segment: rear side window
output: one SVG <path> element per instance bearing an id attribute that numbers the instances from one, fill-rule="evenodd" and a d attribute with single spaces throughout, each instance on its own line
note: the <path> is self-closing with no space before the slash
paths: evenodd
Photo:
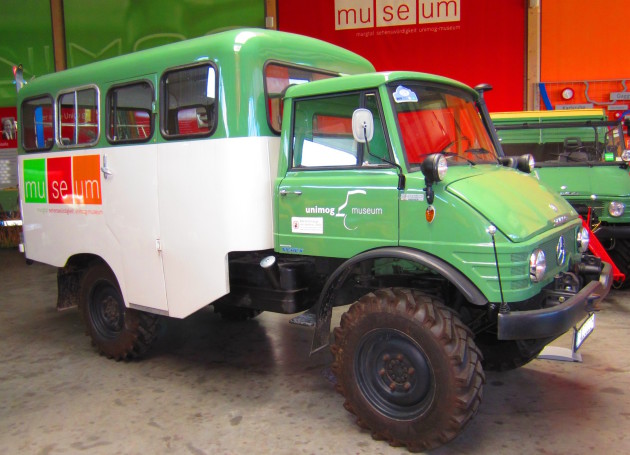
<path id="1" fill-rule="evenodd" d="M 95 88 L 85 88 L 61 94 L 58 99 L 57 112 L 59 141 L 61 146 L 83 146 L 98 143 L 99 132 L 98 92 Z"/>
<path id="2" fill-rule="evenodd" d="M 151 83 L 144 81 L 123 86 L 114 87 L 108 92 L 107 101 L 107 137 L 110 142 L 117 143 L 141 142 L 148 141 L 153 135 L 153 110 L 154 92 Z"/>
<path id="3" fill-rule="evenodd" d="M 216 126 L 217 109 L 216 102 L 216 69 L 208 64 L 189 68 L 179 69 L 167 72 L 162 79 L 162 91 L 163 89 L 161 124 L 163 134 L 166 138 L 173 139 L 185 137 L 205 137 L 211 135 Z"/>
<path id="4" fill-rule="evenodd" d="M 22 145 L 25 151 L 29 152 L 33 152 L 49 150 L 52 146 L 54 142 L 53 113 L 53 99 L 49 96 L 45 96 L 25 100 L 22 104 L 20 125 L 22 141 Z"/>
<path id="5" fill-rule="evenodd" d="M 264 71 L 265 87 L 267 102 L 268 123 L 272 130 L 277 133 L 281 132 L 282 108 L 283 98 L 286 90 L 289 86 L 338 76 L 338 74 L 323 71 L 305 67 L 296 67 L 274 62 L 270 62 L 266 64 Z"/>

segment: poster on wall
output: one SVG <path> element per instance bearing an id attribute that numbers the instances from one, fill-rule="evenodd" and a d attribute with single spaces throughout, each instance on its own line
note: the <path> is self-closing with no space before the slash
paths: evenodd
<path id="1" fill-rule="evenodd" d="M 0 140 L 0 150 L 9 149 L 17 149 L 17 122 L 16 124 L 17 111 L 15 107 L 7 107 L 5 108 L 0 108 L 0 120 L 2 124 L 2 134 Z"/>
<path id="2" fill-rule="evenodd" d="M 311 36 L 333 43 L 358 53 L 372 62 L 377 71 L 407 70 L 431 73 L 453 78 L 472 86 L 482 83 L 489 83 L 495 88 L 486 96 L 490 110 L 522 110 L 524 105 L 525 46 L 526 36 L 526 3 L 522 0 L 503 0 L 497 3 L 484 0 L 330 0 L 304 3 L 291 0 L 278 0 L 278 24 L 280 30 Z"/>

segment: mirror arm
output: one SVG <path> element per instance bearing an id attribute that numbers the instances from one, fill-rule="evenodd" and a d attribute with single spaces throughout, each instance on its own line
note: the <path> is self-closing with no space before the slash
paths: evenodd
<path id="1" fill-rule="evenodd" d="M 368 155 L 380 160 L 397 168 L 398 174 L 398 184 L 397 189 L 400 191 L 405 189 L 406 179 L 401 166 L 383 157 L 380 157 L 372 153 L 369 147 L 369 143 L 367 140 L 367 129 L 364 123 L 364 133 L 365 143 Z"/>

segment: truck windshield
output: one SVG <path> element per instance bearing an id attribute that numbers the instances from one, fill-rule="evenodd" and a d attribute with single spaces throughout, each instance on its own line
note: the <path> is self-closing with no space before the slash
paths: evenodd
<path id="1" fill-rule="evenodd" d="M 449 161 L 449 165 L 465 164 L 496 163 L 498 158 L 494 145 L 483 123 L 479 112 L 471 96 L 464 92 L 437 86 L 424 86 L 418 83 L 393 84 L 389 89 L 408 165 L 412 168 L 419 166 L 428 155 L 435 153 L 443 153 Z"/>

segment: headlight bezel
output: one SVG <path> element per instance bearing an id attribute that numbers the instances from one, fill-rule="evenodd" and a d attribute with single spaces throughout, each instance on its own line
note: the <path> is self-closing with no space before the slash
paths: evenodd
<path id="1" fill-rule="evenodd" d="M 590 234 L 588 230 L 582 225 L 577 231 L 576 238 L 577 248 L 580 253 L 585 253 L 588 249 L 590 238 Z"/>
<path id="2" fill-rule="evenodd" d="M 542 281 L 545 275 L 547 266 L 546 261 L 546 256 L 543 250 L 537 247 L 530 255 L 529 264 L 529 275 L 531 283 L 538 283 Z"/>
<path id="3" fill-rule="evenodd" d="M 625 212 L 625 205 L 623 202 L 615 201 L 611 201 L 608 206 L 608 213 L 613 217 L 622 217 Z"/>

